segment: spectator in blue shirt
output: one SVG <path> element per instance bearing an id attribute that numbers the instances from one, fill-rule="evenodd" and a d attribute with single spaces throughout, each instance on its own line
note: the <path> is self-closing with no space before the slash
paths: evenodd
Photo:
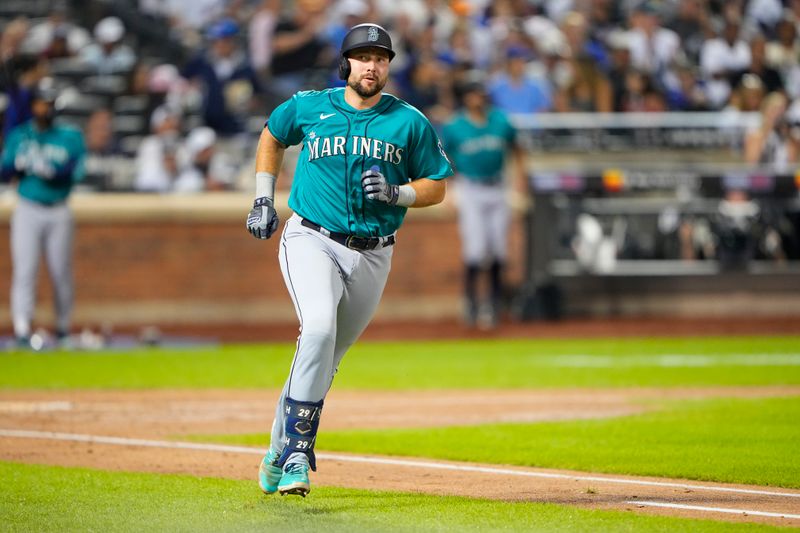
<path id="1" fill-rule="evenodd" d="M 530 56 L 526 49 L 519 47 L 510 47 L 507 52 L 507 60 L 504 71 L 491 81 L 488 88 L 488 93 L 493 104 L 504 111 L 511 114 L 534 113 L 550 110 L 552 104 L 551 90 L 545 81 L 534 78 L 526 73 L 527 62 Z"/>
<path id="2" fill-rule="evenodd" d="M 36 86 L 45 74 L 46 69 L 44 61 L 33 55 L 18 55 L 11 61 L 10 74 L 11 79 L 7 81 L 7 88 L 8 104 L 5 111 L 2 130 L 3 138 L 7 137 L 8 133 L 15 127 L 33 118 L 31 107 L 33 96 Z"/>
<path id="3" fill-rule="evenodd" d="M 226 99 L 226 94 L 241 94 L 241 92 L 230 90 L 233 85 L 241 83 L 249 86 L 252 93 L 261 93 L 260 84 L 248 59 L 236 42 L 239 32 L 239 26 L 231 19 L 223 19 L 210 27 L 206 35 L 211 42 L 210 48 L 189 61 L 182 73 L 184 78 L 200 80 L 204 87 L 204 107 L 203 112 L 205 124 L 221 135 L 232 135 L 244 131 L 243 125 Z"/>

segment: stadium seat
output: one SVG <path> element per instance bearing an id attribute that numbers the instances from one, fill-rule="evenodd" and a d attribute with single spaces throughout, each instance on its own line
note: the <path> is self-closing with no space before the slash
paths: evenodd
<path id="1" fill-rule="evenodd" d="M 123 94 L 127 88 L 127 81 L 125 76 L 121 75 L 106 75 L 104 76 L 91 76 L 86 78 L 81 82 L 80 87 L 82 91 L 93 94 L 98 94 L 112 96 L 118 96 Z"/>
<path id="2" fill-rule="evenodd" d="M 116 115 L 142 115 L 147 112 L 149 104 L 149 98 L 144 95 L 123 95 L 115 98 L 113 104 L 113 110 Z"/>
<path id="3" fill-rule="evenodd" d="M 140 135 L 146 133 L 147 129 L 147 122 L 143 117 L 135 115 L 123 115 L 121 116 L 115 116 L 113 120 L 113 126 L 114 132 L 121 136 L 134 135 Z"/>

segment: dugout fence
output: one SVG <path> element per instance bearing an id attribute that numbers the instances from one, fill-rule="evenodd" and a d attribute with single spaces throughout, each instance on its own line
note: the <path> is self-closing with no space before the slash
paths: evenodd
<path id="1" fill-rule="evenodd" d="M 761 124 L 758 113 L 725 112 L 721 113 L 545 114 L 514 118 L 532 153 L 529 186 L 532 201 L 526 215 L 525 280 L 514 301 L 514 312 L 520 319 L 627 315 L 800 314 L 800 164 L 745 165 L 741 148 L 746 133 Z"/>

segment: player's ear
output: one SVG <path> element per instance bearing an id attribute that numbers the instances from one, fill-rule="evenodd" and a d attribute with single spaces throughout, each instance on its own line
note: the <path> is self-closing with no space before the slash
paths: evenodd
<path id="1" fill-rule="evenodd" d="M 346 56 L 342 55 L 339 60 L 339 64 L 338 68 L 339 72 L 339 78 L 345 81 L 349 78 L 350 70 L 351 72 L 351 67 L 348 59 Z"/>

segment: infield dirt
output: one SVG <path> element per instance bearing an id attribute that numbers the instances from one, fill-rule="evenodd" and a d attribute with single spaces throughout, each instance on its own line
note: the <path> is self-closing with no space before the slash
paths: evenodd
<path id="1" fill-rule="evenodd" d="M 325 460 L 313 478 L 313 484 L 377 490 L 394 490 L 520 501 L 544 502 L 731 521 L 748 521 L 800 527 L 800 519 L 642 507 L 628 502 L 652 500 L 688 505 L 800 515 L 800 490 L 793 490 L 653 478 L 643 478 L 515 467 L 500 467 L 515 471 L 560 475 L 554 478 L 501 475 L 490 472 L 462 471 L 393 464 L 370 464 L 340 460 Z M 331 391 L 320 430 L 335 429 L 417 427 L 611 417 L 642 412 L 652 399 L 730 397 L 800 396 L 800 386 L 786 387 L 736 387 L 661 389 L 479 390 L 380 392 Z M 195 390 L 160 390 L 152 391 L 0 391 L 0 428 L 148 439 L 179 439 L 182 435 L 268 432 L 277 391 Z M 55 465 L 247 479 L 254 479 L 259 459 L 257 455 L 217 451 L 203 451 L 33 438 L 0 437 L 0 460 Z M 715 488 L 743 488 L 784 494 L 761 494 L 664 486 L 668 482 Z M 458 465 L 463 463 L 420 459 L 427 463 Z M 496 470 L 500 465 L 481 465 Z"/>

